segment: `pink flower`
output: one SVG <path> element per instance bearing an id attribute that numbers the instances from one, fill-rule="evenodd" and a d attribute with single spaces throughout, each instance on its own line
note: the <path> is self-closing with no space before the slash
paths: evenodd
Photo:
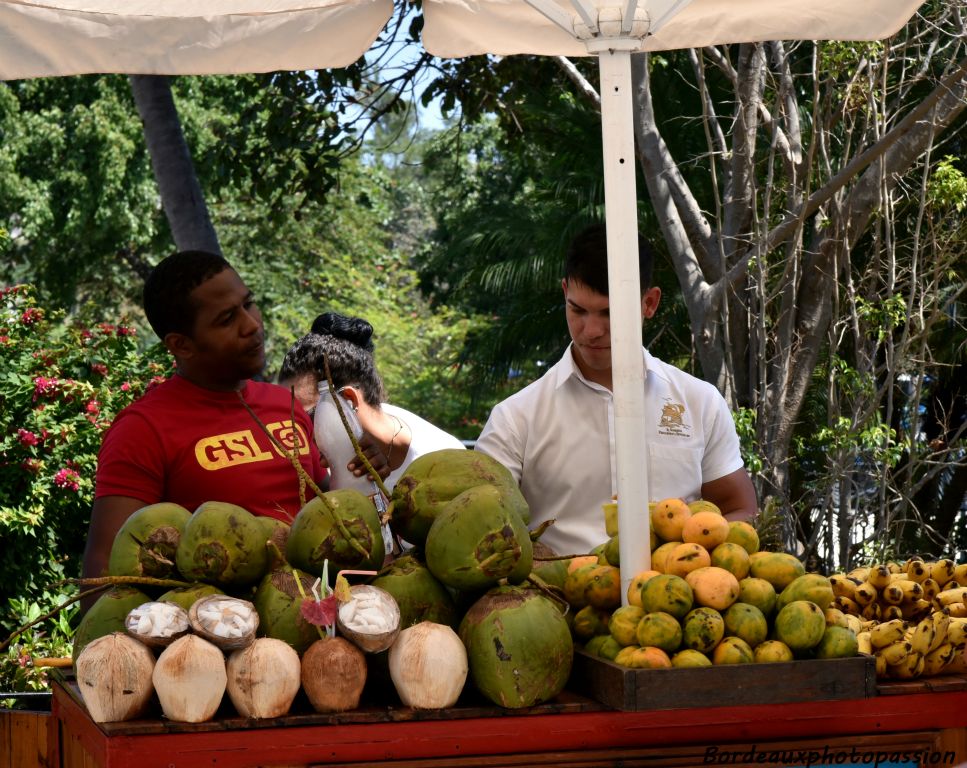
<path id="1" fill-rule="evenodd" d="M 103 377 L 107 376 L 108 370 L 106 364 L 102 363 L 92 363 L 90 367 L 91 367 L 92 372 L 96 373 Z"/>
<path id="2" fill-rule="evenodd" d="M 132 327 L 119 325 L 116 330 L 119 337 L 128 336 L 136 336 L 136 329 Z"/>
<path id="3" fill-rule="evenodd" d="M 80 333 L 81 339 L 85 341 L 92 339 L 93 335 L 89 329 L 83 328 Z"/>
<path id="4" fill-rule="evenodd" d="M 23 311 L 20 319 L 22 324 L 26 326 L 30 326 L 43 319 L 43 310 L 31 307 Z"/>
<path id="5" fill-rule="evenodd" d="M 88 414 L 96 415 L 100 412 L 100 408 L 99 404 L 97 400 L 92 399 L 86 404 L 85 409 Z"/>
<path id="6" fill-rule="evenodd" d="M 39 398 L 44 397 L 51 397 L 57 394 L 60 386 L 60 382 L 57 378 L 39 377 L 34 378 L 34 393 L 33 398 L 35 401 Z"/>
<path id="7" fill-rule="evenodd" d="M 121 391 L 128 392 L 131 388 L 131 386 L 129 382 L 126 381 L 122 383 L 120 387 Z"/>
<path id="8" fill-rule="evenodd" d="M 25 429 L 21 428 L 17 430 L 17 438 L 21 445 L 28 447 L 37 446 L 40 442 L 40 438 L 37 434 Z"/>
<path id="9" fill-rule="evenodd" d="M 150 379 L 146 387 L 146 391 L 150 391 L 156 387 L 163 383 L 167 380 L 165 376 L 160 375 L 156 375 Z"/>
<path id="10" fill-rule="evenodd" d="M 61 468 L 54 476 L 54 483 L 59 487 L 75 491 L 79 491 L 79 484 L 80 476 L 74 469 Z"/>
<path id="11" fill-rule="evenodd" d="M 0 344 L 4 344 L 5 345 L 10 343 L 10 339 L 9 336 L 5 335 L 0 335 Z"/>

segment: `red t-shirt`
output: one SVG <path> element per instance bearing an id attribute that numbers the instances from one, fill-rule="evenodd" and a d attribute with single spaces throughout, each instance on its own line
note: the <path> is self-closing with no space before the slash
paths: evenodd
<path id="1" fill-rule="evenodd" d="M 177 503 L 192 511 L 205 501 L 232 502 L 257 515 L 272 516 L 290 523 L 299 510 L 299 474 L 240 401 L 238 393 L 206 390 L 176 374 L 121 411 L 105 434 L 98 460 L 95 497 L 125 496 L 151 503 L 165 501 Z M 277 440 L 289 450 L 294 444 L 291 417 L 294 408 L 301 464 L 317 483 L 326 476 L 312 437 L 312 422 L 297 401 L 293 406 L 289 390 L 273 384 L 248 381 L 241 391 L 242 397 Z M 313 497 L 312 491 L 306 488 L 307 500 Z"/>

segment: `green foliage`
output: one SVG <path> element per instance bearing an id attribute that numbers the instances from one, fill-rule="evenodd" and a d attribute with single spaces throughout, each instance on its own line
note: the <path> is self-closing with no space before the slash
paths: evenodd
<path id="1" fill-rule="evenodd" d="M 928 198 L 931 204 L 941 209 L 953 209 L 960 213 L 967 207 L 967 177 L 954 165 L 959 159 L 951 155 L 947 155 L 935 167 L 930 177 L 927 190 Z"/>
<path id="2" fill-rule="evenodd" d="M 756 437 L 756 409 L 741 407 L 733 412 L 733 416 L 738 436 L 740 440 L 740 448 L 745 465 L 751 475 L 755 476 L 761 472 L 763 467 L 762 456 Z"/>
<path id="3" fill-rule="evenodd" d="M 79 609 L 76 603 L 56 613 L 54 617 L 23 633 L 0 656 L 0 692 L 30 692 L 48 690 L 47 672 L 45 667 L 33 665 L 33 659 L 70 657 L 72 648 L 72 623 Z M 18 627 L 14 627 L 5 622 L 0 625 L 8 632 L 38 620 L 45 612 L 41 605 L 49 605 L 60 600 L 62 596 L 44 593 L 39 603 L 22 598 L 10 599 L 10 615 L 18 619 Z M 5 706 L 5 701 L 0 699 L 0 707 Z"/>
<path id="4" fill-rule="evenodd" d="M 167 372 L 157 349 L 141 352 L 133 329 L 122 319 L 120 323 L 92 322 L 94 308 L 88 308 L 76 317 L 67 319 L 62 312 L 46 310 L 39 306 L 32 287 L 21 285 L 0 290 L 0 494 L 0 592 L 0 607 L 14 595 L 44 605 L 49 597 L 45 586 L 58 580 L 79 575 L 81 557 L 93 498 L 95 465 L 102 435 L 117 412 L 146 389 L 153 377 Z"/>

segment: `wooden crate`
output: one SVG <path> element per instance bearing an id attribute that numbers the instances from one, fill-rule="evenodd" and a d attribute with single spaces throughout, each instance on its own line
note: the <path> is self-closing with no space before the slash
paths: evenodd
<path id="1" fill-rule="evenodd" d="M 43 708 L 0 709 L 0 768 L 48 768 L 49 732 L 52 722 L 50 711 L 50 695 L 36 696 L 44 704 Z M 21 694 L 29 707 L 31 699 L 25 695 Z"/>
<path id="2" fill-rule="evenodd" d="M 808 660 L 762 664 L 727 665 L 697 668 L 651 669 L 630 669 L 581 651 L 577 651 L 569 687 L 614 709 L 632 711 L 769 704 L 869 698 L 876 695 L 875 661 L 871 656 L 824 660 Z"/>

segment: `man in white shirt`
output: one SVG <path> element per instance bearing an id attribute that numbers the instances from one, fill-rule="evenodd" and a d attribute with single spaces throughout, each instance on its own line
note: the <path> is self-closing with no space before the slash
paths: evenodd
<path id="1" fill-rule="evenodd" d="M 596 225 L 576 236 L 569 249 L 562 284 L 568 328 L 572 341 L 561 360 L 538 380 L 494 407 L 475 448 L 501 461 L 514 474 L 530 507 L 532 527 L 552 518 L 555 522 L 540 539 L 560 554 L 583 554 L 607 540 L 602 505 L 616 493 L 615 454 L 606 241 L 604 226 Z M 650 493 L 654 501 L 675 496 L 689 501 L 702 498 L 716 503 L 728 519 L 750 519 L 757 511 L 755 492 L 740 455 L 739 442 L 729 408 L 715 387 L 655 358 L 643 348 L 645 367 L 645 425 L 648 449 Z M 651 286 L 652 258 L 648 242 L 639 237 L 642 318 L 653 318 L 660 302 L 660 288 Z"/>

